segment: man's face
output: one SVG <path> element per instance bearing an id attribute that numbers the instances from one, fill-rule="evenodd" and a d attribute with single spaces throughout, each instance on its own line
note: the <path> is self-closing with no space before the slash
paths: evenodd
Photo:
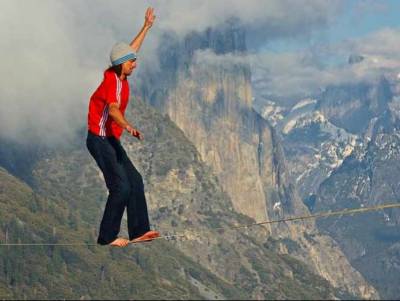
<path id="1" fill-rule="evenodd" d="M 126 75 L 127 76 L 131 75 L 131 74 L 136 67 L 136 60 L 128 60 L 122 64 L 122 73 Z"/>

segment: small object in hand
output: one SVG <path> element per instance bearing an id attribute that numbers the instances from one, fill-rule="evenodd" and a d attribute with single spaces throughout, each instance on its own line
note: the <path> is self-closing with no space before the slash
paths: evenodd
<path id="1" fill-rule="evenodd" d="M 132 136 L 136 137 L 141 140 L 142 138 L 143 140 L 143 137 L 141 133 L 137 130 L 129 125 L 128 124 L 125 128 Z"/>

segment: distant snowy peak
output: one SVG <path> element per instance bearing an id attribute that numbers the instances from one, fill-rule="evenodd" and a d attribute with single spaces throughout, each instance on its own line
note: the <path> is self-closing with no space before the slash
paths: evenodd
<path id="1" fill-rule="evenodd" d="M 258 110 L 264 119 L 268 120 L 273 127 L 277 127 L 278 130 L 281 130 L 283 124 L 286 124 L 286 120 L 293 119 L 293 116 L 304 114 L 304 112 L 310 112 L 314 110 L 317 101 L 316 99 L 306 98 L 308 99 L 303 99 L 298 102 L 292 107 L 286 107 L 276 103 L 275 101 L 269 100 L 264 99 L 259 106 Z"/>
<path id="2" fill-rule="evenodd" d="M 317 124 L 319 127 L 319 132 L 322 134 L 327 134 L 327 140 L 321 145 L 321 149 L 324 149 L 324 145 L 330 148 L 334 147 L 333 152 L 335 153 L 339 152 L 335 148 L 341 148 L 340 152 L 342 157 L 346 157 L 351 154 L 355 146 L 359 136 L 349 133 L 343 129 L 334 125 L 324 116 L 322 112 L 317 110 L 315 111 L 309 112 L 299 115 L 292 119 L 287 120 L 282 129 L 283 134 L 287 135 L 295 129 L 306 129 L 312 126 Z M 328 151 L 329 154 L 332 151 Z"/>
<path id="3" fill-rule="evenodd" d="M 299 109 L 311 104 L 316 104 L 317 102 L 317 100 L 315 99 L 308 98 L 303 100 L 302 100 L 297 103 L 297 104 L 292 107 L 291 112 L 292 112 Z"/>
<path id="4" fill-rule="evenodd" d="M 287 122 L 283 125 L 282 132 L 282 133 L 286 135 L 290 132 L 295 128 L 303 128 L 308 126 L 314 123 L 324 124 L 328 124 L 329 123 L 323 114 L 319 111 L 314 111 L 312 112 L 306 112 L 302 114 L 298 115 L 291 119 L 287 120 Z M 328 126 L 334 126 L 330 124 Z"/>

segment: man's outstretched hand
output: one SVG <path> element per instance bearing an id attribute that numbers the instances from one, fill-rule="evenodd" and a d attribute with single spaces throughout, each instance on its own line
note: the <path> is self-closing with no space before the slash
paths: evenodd
<path id="1" fill-rule="evenodd" d="M 133 136 L 139 139 L 139 140 L 143 140 L 143 136 L 138 130 L 134 128 L 129 125 L 127 125 L 125 129 Z"/>
<path id="2" fill-rule="evenodd" d="M 148 7 L 145 14 L 145 21 L 144 26 L 148 28 L 150 28 L 153 24 L 156 16 L 154 14 L 154 8 L 150 7 Z"/>

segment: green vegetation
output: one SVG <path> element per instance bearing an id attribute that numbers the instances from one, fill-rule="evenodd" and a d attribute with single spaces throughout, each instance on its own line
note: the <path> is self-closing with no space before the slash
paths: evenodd
<path id="1" fill-rule="evenodd" d="M 0 246 L 0 297 L 39 299 L 74 299 L 81 298 L 110 299 L 114 298 L 129 299 L 174 299 L 201 298 L 196 288 L 187 281 L 186 273 L 196 273 L 203 284 L 226 296 L 246 296 L 231 285 L 216 277 L 166 242 L 158 241 L 150 244 L 137 245 L 124 249 L 94 246 Z M 69 211 L 69 216 L 74 216 L 79 223 L 71 226 L 64 208 L 55 204 L 51 206 L 49 201 L 37 195 L 25 185 L 1 170 L 0 175 L 0 199 L 1 209 L 0 214 L 1 226 L 0 235 L 4 243 L 6 234 L 8 243 L 28 242 L 37 243 L 42 242 L 59 243 L 78 242 L 84 237 L 83 242 L 92 243 L 96 240 L 91 229 L 83 225 L 83 221 Z M 38 207 L 33 210 L 27 206 L 34 199 Z"/>

